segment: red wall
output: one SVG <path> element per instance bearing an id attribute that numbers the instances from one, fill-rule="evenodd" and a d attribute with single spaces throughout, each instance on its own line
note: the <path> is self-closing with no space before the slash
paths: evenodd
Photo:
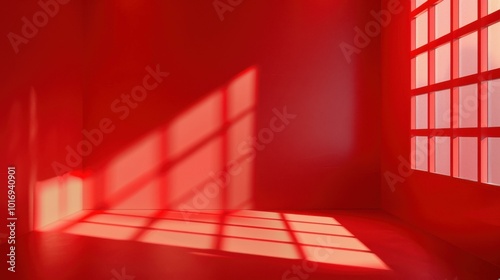
<path id="1" fill-rule="evenodd" d="M 410 43 L 408 19 L 409 3 L 404 3 L 404 10 L 383 30 L 382 41 L 377 36 L 348 63 L 339 47 L 342 42 L 352 43 L 355 35 L 354 27 L 362 28 L 371 21 L 370 10 L 380 11 L 380 1 L 290 1 L 286 4 L 268 1 L 244 1 L 224 13 L 222 22 L 210 0 L 196 1 L 84 1 L 71 1 L 60 8 L 27 44 L 20 44 L 17 55 L 6 36 L 0 42 L 1 63 L 0 68 L 0 117 L 4 126 L 0 131 L 0 146 L 4 147 L 0 175 L 6 177 L 6 166 L 12 164 L 17 168 L 17 215 L 24 218 L 18 222 L 18 235 L 30 229 L 30 190 L 36 192 L 37 183 L 55 178 L 54 162 L 68 165 L 68 147 L 75 149 L 82 143 L 82 124 L 87 131 L 106 130 L 83 161 L 86 172 L 86 207 L 187 208 L 200 209 L 193 202 L 202 191 L 208 171 L 228 171 L 227 163 L 236 154 L 245 162 L 244 171 L 225 184 L 228 190 L 212 197 L 202 208 L 317 209 L 378 207 L 380 191 L 383 209 L 489 261 L 500 265 L 499 189 L 492 186 L 416 171 L 409 176 L 399 170 L 410 155 L 409 126 Z M 170 73 L 123 121 L 110 105 L 123 93 L 129 93 L 148 73 L 144 67 L 157 65 Z M 238 147 L 247 137 L 267 131 L 276 115 L 274 108 L 281 111 L 284 107 L 296 117 L 268 143 L 253 155 L 243 154 Z M 0 12 L 0 34 L 22 33 L 22 17 L 32 18 L 41 8 L 36 2 L 16 1 Z M 380 171 L 402 176 L 403 181 L 391 186 L 383 176 L 379 187 Z M 174 190 L 181 194 L 183 203 L 165 200 Z M 175 161 L 172 156 L 180 146 L 188 150 Z M 231 115 L 236 107 L 244 116 L 241 120 Z M 127 180 L 133 180 L 147 176 L 129 189 Z M 173 139 L 175 131 L 181 131 L 179 139 Z M 68 169 L 81 169 L 81 163 Z M 389 0 L 382 0 L 382 7 L 386 7 Z M 6 208 L 3 198 L 0 208 Z"/>
<path id="2" fill-rule="evenodd" d="M 267 1 L 243 1 L 223 14 L 224 20 L 220 20 L 210 0 L 195 1 L 86 1 L 85 38 L 86 91 L 84 101 L 84 127 L 88 130 L 97 129 L 104 118 L 112 124 L 112 129 L 84 160 L 89 176 L 86 182 L 86 208 L 225 208 L 294 209 L 377 208 L 379 200 L 380 159 L 379 155 L 380 111 L 379 40 L 378 36 L 348 63 L 339 47 L 343 41 L 352 44 L 356 26 L 363 28 L 371 19 L 370 10 L 380 10 L 380 1 L 291 1 L 286 3 Z M 170 156 L 176 151 L 175 141 L 190 143 L 199 138 L 203 130 L 232 110 L 231 100 L 246 102 L 250 111 L 233 132 L 222 125 L 214 137 L 202 143 L 180 159 Z M 147 74 L 145 67 L 158 65 L 170 75 L 129 113 L 114 113 L 111 105 L 123 93 L 129 93 Z M 227 189 L 199 206 L 193 206 L 197 194 L 204 191 L 203 183 L 210 171 L 224 170 L 224 164 L 239 153 L 246 165 L 243 172 L 231 178 Z M 238 149 L 238 145 L 250 136 L 265 132 L 274 116 L 273 109 L 283 110 L 285 105 L 289 113 L 297 115 L 283 131 L 274 133 L 271 141 L 254 154 L 248 154 L 248 146 Z M 178 134 L 178 140 L 171 131 L 176 122 L 189 117 L 193 117 L 178 128 L 193 131 Z M 219 101 L 201 110 L 203 103 L 212 97 Z M 161 199 L 170 195 L 179 195 L 179 201 Z"/>
<path id="3" fill-rule="evenodd" d="M 459 247 L 496 264 L 500 264 L 500 203 L 500 189 L 495 186 L 418 171 L 408 172 L 410 149 L 410 27 L 409 19 L 410 0 L 404 6 L 404 11 L 384 30 L 382 38 L 382 152 L 382 208 L 387 211 L 442 238 Z M 386 180 L 385 175 L 390 176 L 391 180 Z M 384 0 L 382 5 L 388 2 Z"/>
<path id="4" fill-rule="evenodd" d="M 22 37 L 23 16 L 33 23 L 33 15 L 44 10 L 34 1 L 12 1 L 0 13 L 0 34 L 4 35 L 0 41 L 1 62 L 0 67 L 0 117 L 2 128 L 0 132 L 0 145 L 2 149 L 0 177 L 4 183 L 7 177 L 7 166 L 12 165 L 16 166 L 16 195 L 17 235 L 27 232 L 31 227 L 30 207 L 34 207 L 29 194 L 36 192 L 37 183 L 57 176 L 52 167 L 53 161 L 64 162 L 66 145 L 72 145 L 80 140 L 82 125 L 82 73 L 82 10 L 79 1 L 73 1 L 65 5 L 60 5 L 58 13 L 54 8 L 54 17 L 49 17 L 47 22 L 43 22 L 31 38 L 17 46 L 17 53 L 7 37 L 10 31 Z M 1 218 L 5 221 L 6 209 L 6 188 L 3 188 L 0 202 Z M 60 210 L 53 203 L 48 207 Z M 81 165 L 69 169 L 81 169 Z M 4 227 L 0 233 L 4 233 Z"/>
<path id="5" fill-rule="evenodd" d="M 1 139 L 8 155 L 2 158 L 2 165 L 16 164 L 18 175 L 18 215 L 27 218 L 19 222 L 19 230 L 25 233 L 31 226 L 30 207 L 38 211 L 42 205 L 44 223 L 68 213 L 69 189 L 57 176 L 67 171 L 85 178 L 85 207 L 90 208 L 234 208 L 285 209 L 377 208 L 379 200 L 379 154 L 380 78 L 378 74 L 380 46 L 377 37 L 348 63 L 339 46 L 343 41 L 352 44 L 355 34 L 354 27 L 362 27 L 371 20 L 370 11 L 379 9 L 379 1 L 334 1 L 292 2 L 287 4 L 245 1 L 225 12 L 221 21 L 211 0 L 193 2 L 187 1 L 157 1 L 145 3 L 140 1 L 72 1 L 59 7 L 25 44 L 20 44 L 17 55 L 7 37 L 0 42 L 2 57 L 1 82 L 2 119 L 7 120 Z M 121 94 L 128 93 L 148 75 L 147 66 L 154 68 L 170 72 L 126 117 L 112 105 Z M 16 2 L 3 12 L 1 19 L 2 34 L 22 34 L 24 15 L 31 21 L 34 14 L 44 9 L 36 3 Z M 223 184 L 225 188 L 200 207 L 194 201 L 199 193 L 206 193 L 203 184 L 210 179 L 209 172 L 229 172 L 231 159 L 237 159 L 243 169 Z M 266 135 L 274 126 L 273 139 L 253 150 L 247 140 L 256 135 Z M 281 131 L 279 115 L 284 109 L 295 116 Z M 81 156 L 85 173 L 74 173 L 83 167 L 75 151 L 87 148 L 88 155 Z M 82 128 L 94 137 L 95 145 L 90 143 Z M 167 200 L 174 194 L 182 196 L 175 201 Z M 104 130 L 102 140 L 96 129 Z M 58 163 L 59 170 L 54 170 L 54 162 Z M 36 200 L 30 203 L 30 192 Z"/>

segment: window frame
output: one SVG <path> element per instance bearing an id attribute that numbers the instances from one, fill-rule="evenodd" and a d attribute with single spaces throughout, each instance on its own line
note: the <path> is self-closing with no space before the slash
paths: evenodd
<path id="1" fill-rule="evenodd" d="M 500 22 L 500 9 L 488 14 L 488 0 L 477 0 L 477 20 L 460 27 L 459 22 L 459 0 L 450 0 L 450 32 L 435 39 L 435 13 L 436 7 L 442 0 L 426 0 L 419 6 L 415 8 L 416 0 L 412 0 L 412 5 L 410 15 L 411 33 L 411 48 L 410 52 L 411 66 L 411 85 L 410 90 L 412 122 L 410 132 L 412 169 L 437 174 L 435 167 L 434 140 L 438 137 L 449 137 L 450 147 L 450 177 L 461 178 L 459 172 L 459 152 L 458 145 L 460 137 L 473 137 L 477 139 L 477 180 L 472 181 L 493 185 L 488 181 L 488 163 L 487 156 L 488 138 L 500 138 L 500 127 L 488 127 L 488 81 L 500 79 L 500 68 L 488 70 L 488 27 Z M 461 77 L 458 70 L 459 56 L 459 39 L 474 32 L 477 32 L 477 73 Z M 475 127 L 459 127 L 460 108 L 459 103 L 459 87 L 477 85 L 477 97 L 476 101 L 477 113 L 477 123 Z M 436 83 L 434 79 L 435 70 L 435 49 L 450 43 L 450 79 Z M 435 93 L 449 89 L 449 128 L 435 128 Z M 427 128 L 415 128 L 417 122 L 416 117 L 417 113 L 415 101 L 416 97 L 427 94 Z M 427 11 L 427 43 L 415 48 L 417 32 L 416 17 Z M 416 57 L 427 52 L 427 85 L 416 87 L 417 81 Z M 427 169 L 417 168 L 418 148 L 416 144 L 417 137 L 427 137 L 427 149 L 426 153 Z"/>

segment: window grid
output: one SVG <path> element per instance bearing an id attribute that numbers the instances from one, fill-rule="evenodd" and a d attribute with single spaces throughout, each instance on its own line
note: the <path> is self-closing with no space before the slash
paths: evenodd
<path id="1" fill-rule="evenodd" d="M 419 1 L 418 6 L 415 0 L 413 0 L 410 18 L 412 35 L 411 46 L 411 59 L 412 74 L 411 93 L 412 99 L 411 150 L 412 165 L 413 169 L 486 183 L 500 185 L 492 175 L 500 174 L 500 164 L 492 158 L 493 154 L 488 153 L 488 147 L 500 138 L 500 127 L 488 127 L 488 116 L 492 115 L 488 110 L 488 97 L 492 89 L 487 85 L 493 80 L 500 78 L 500 68 L 490 67 L 488 54 L 496 59 L 500 56 L 499 51 L 488 47 L 488 33 L 493 34 L 489 27 L 500 23 L 500 10 L 491 6 L 490 0 L 477 0 L 477 7 L 471 7 L 472 12 L 477 8 L 477 16 L 468 14 L 469 20 L 460 26 L 460 6 L 467 7 L 467 0 L 437 0 Z M 445 128 L 436 128 L 437 120 L 446 116 L 436 114 L 437 109 L 442 112 L 443 108 L 436 107 L 436 93 L 449 91 L 449 102 L 438 103 L 449 105 L 447 117 L 450 125 Z M 449 7 L 449 32 L 436 35 L 436 24 L 444 25 L 436 17 L 436 7 L 440 3 L 440 11 Z M 447 79 L 446 67 L 442 68 L 443 64 L 436 63 L 436 50 L 441 51 L 437 57 L 442 58 L 442 49 L 449 43 L 449 60 L 444 60 L 449 66 L 449 78 Z M 418 109 L 416 99 L 426 96 L 428 106 L 427 110 Z M 467 128 L 461 125 L 467 117 L 475 114 L 475 126 L 468 120 Z M 462 75 L 465 63 L 478 70 Z M 417 17 L 427 13 L 427 25 L 417 22 Z M 463 149 L 461 156 L 460 143 L 469 147 L 476 146 L 475 150 L 469 152 Z M 428 63 L 418 63 L 417 57 L 422 58 L 426 54 Z M 475 50 L 477 60 L 465 52 Z M 449 154 L 449 167 L 441 161 Z M 426 34 L 428 39 L 416 38 L 418 34 Z M 423 112 L 427 114 L 426 118 L 417 119 Z M 465 154 L 472 154 L 475 158 L 465 158 Z M 427 127 L 421 125 L 422 121 L 427 121 Z M 442 151 L 449 145 L 449 153 Z M 440 155 L 436 155 L 436 147 L 439 147 Z M 417 41 L 426 43 L 417 45 Z M 435 67 L 440 67 L 438 74 Z M 425 160 L 417 157 L 426 156 Z M 426 27 L 425 31 L 417 29 Z M 436 81 L 437 74 L 441 77 Z M 422 80 L 422 74 L 427 76 Z M 440 160 L 438 165 L 435 160 Z M 461 14 L 467 14 L 465 10 Z"/>

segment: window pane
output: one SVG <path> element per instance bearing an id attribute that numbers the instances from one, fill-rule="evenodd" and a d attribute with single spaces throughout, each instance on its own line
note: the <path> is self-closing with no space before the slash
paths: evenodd
<path id="1" fill-rule="evenodd" d="M 451 23 L 450 14 L 451 16 L 450 7 L 450 0 L 443 0 L 435 6 L 435 37 L 438 38 L 449 33 L 450 31 L 450 21 Z"/>
<path id="2" fill-rule="evenodd" d="M 415 111 L 416 115 L 415 118 L 416 122 L 415 127 L 417 129 L 427 129 L 428 127 L 428 96 L 429 95 L 425 94 L 423 95 L 419 95 L 415 97 L 415 107 L 416 105 Z"/>
<path id="3" fill-rule="evenodd" d="M 428 139 L 427 137 L 417 136 L 419 137 L 415 137 L 415 142 L 413 154 L 414 166 L 416 170 L 427 171 L 428 171 Z"/>
<path id="4" fill-rule="evenodd" d="M 450 90 L 442 90 L 444 91 L 439 91 L 434 94 L 435 98 L 435 128 L 450 128 L 451 117 L 450 102 Z"/>
<path id="5" fill-rule="evenodd" d="M 488 138 L 488 183 L 498 185 L 500 185 L 500 138 Z"/>
<path id="6" fill-rule="evenodd" d="M 421 54 L 416 57 L 416 68 L 415 72 L 416 78 L 416 88 L 422 87 L 428 85 L 428 56 L 427 52 Z"/>
<path id="7" fill-rule="evenodd" d="M 478 4 L 477 0 L 459 0 L 459 27 L 462 27 L 476 20 L 477 20 L 478 10 Z"/>
<path id="8" fill-rule="evenodd" d="M 420 47 L 424 45 L 428 42 L 428 12 L 426 11 L 416 17 L 416 48 Z"/>
<path id="9" fill-rule="evenodd" d="M 437 83 L 449 80 L 450 78 L 450 43 L 448 43 L 436 48 L 435 53 L 435 82 Z"/>
<path id="10" fill-rule="evenodd" d="M 459 137 L 459 177 L 465 179 L 477 181 L 477 162 L 478 158 L 477 143 L 477 138 L 471 137 Z"/>
<path id="11" fill-rule="evenodd" d="M 500 79 L 496 79 L 498 80 L 492 80 L 488 82 L 488 126 L 491 127 L 500 127 Z"/>
<path id="12" fill-rule="evenodd" d="M 459 39 L 459 76 L 461 77 L 477 73 L 478 55 L 478 40 L 477 31 L 463 37 Z"/>
<path id="13" fill-rule="evenodd" d="M 500 22 L 497 23 L 492 25 L 488 27 L 488 69 L 491 70 L 493 69 L 500 68 Z"/>
<path id="14" fill-rule="evenodd" d="M 434 137 L 435 151 L 434 159 L 435 161 L 435 173 L 446 175 L 450 175 L 450 137 Z"/>
<path id="15" fill-rule="evenodd" d="M 498 0 L 488 0 L 488 13 L 490 14 L 498 10 L 500 10 L 500 1 Z"/>
<path id="16" fill-rule="evenodd" d="M 476 83 L 471 85 L 465 86 L 459 88 L 459 128 L 473 127 L 477 127 L 478 121 L 478 104 L 477 87 Z"/>
<path id="17" fill-rule="evenodd" d="M 415 0 L 415 8 L 417 8 L 423 4 L 423 3 L 427 1 L 428 0 Z"/>

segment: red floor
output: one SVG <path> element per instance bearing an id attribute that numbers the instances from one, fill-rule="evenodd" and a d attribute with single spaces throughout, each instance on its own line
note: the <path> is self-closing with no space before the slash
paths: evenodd
<path id="1" fill-rule="evenodd" d="M 322 279 L 496 279 L 500 276 L 500 267 L 493 266 L 438 239 L 406 226 L 390 216 L 378 211 L 358 211 L 286 212 L 242 211 L 226 213 L 211 212 L 191 213 L 160 211 L 114 210 L 116 211 L 83 212 L 45 228 L 43 232 L 35 232 L 20 238 L 18 242 L 16 278 L 2 276 L 1 279 L 114 279 L 118 280 L 149 279 Z"/>

